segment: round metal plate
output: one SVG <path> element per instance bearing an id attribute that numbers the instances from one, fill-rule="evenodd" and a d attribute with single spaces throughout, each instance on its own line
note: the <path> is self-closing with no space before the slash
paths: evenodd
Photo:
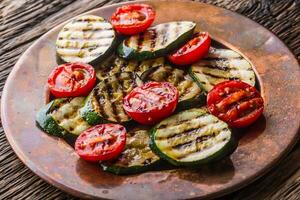
<path id="1" fill-rule="evenodd" d="M 199 29 L 208 31 L 214 39 L 244 55 L 253 65 L 256 71 L 265 103 L 264 116 L 251 126 L 243 131 L 238 148 L 229 158 L 209 166 L 202 167 L 198 170 L 183 169 L 142 173 L 137 175 L 123 176 L 117 176 L 102 172 L 99 167 L 80 160 L 71 147 L 61 140 L 47 135 L 37 128 L 35 122 L 35 113 L 44 105 L 47 98 L 45 91 L 45 86 L 48 74 L 57 65 L 55 55 L 55 40 L 62 25 L 55 28 L 36 41 L 21 57 L 13 69 L 6 83 L 2 97 L 1 114 L 3 126 L 9 142 L 20 159 L 35 173 L 53 185 L 76 196 L 114 199 L 118 198 L 127 199 L 165 199 L 208 198 L 215 197 L 236 190 L 261 176 L 286 154 L 297 140 L 300 121 L 300 69 L 296 59 L 284 44 L 270 32 L 256 23 L 242 16 L 227 10 L 205 4 L 192 2 L 170 1 L 148 1 L 157 11 L 156 23 L 178 20 L 195 20 Z M 108 18 L 115 9 L 122 3 L 94 10 L 88 13 L 102 16 Z"/>

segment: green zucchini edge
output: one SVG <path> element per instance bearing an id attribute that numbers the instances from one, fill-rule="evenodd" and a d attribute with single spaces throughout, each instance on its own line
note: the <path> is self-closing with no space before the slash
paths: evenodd
<path id="1" fill-rule="evenodd" d="M 194 27 L 179 37 L 173 42 L 164 48 L 153 52 L 150 51 L 146 51 L 138 52 L 136 50 L 125 45 L 125 40 L 119 45 L 117 51 L 119 56 L 126 59 L 135 59 L 139 61 L 151 59 L 163 56 L 175 50 L 181 46 L 189 39 L 190 39 L 194 31 L 195 27 L 194 25 Z"/>
<path id="2" fill-rule="evenodd" d="M 156 126 L 152 128 L 150 136 L 150 147 L 153 152 L 162 159 L 163 159 L 176 166 L 192 167 L 196 167 L 196 166 L 205 164 L 219 160 L 229 155 L 234 152 L 238 145 L 238 143 L 231 129 L 231 137 L 227 144 L 220 150 L 212 155 L 204 159 L 190 162 L 180 162 L 173 159 L 167 155 L 160 151 L 160 149 L 156 146 L 155 142 L 155 138 Z"/>

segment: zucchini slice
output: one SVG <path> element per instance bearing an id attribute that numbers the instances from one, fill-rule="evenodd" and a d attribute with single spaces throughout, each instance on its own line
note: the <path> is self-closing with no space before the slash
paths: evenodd
<path id="1" fill-rule="evenodd" d="M 128 59 L 132 59 L 143 60 L 150 59 L 163 56 L 167 54 L 176 49 L 185 43 L 192 35 L 196 24 L 190 21 L 176 21 L 172 22 L 164 23 L 153 26 L 149 28 L 144 32 L 140 34 L 132 36 L 126 39 L 119 45 L 118 52 L 119 56 Z"/>
<path id="2" fill-rule="evenodd" d="M 81 115 L 88 123 L 92 125 L 109 122 L 116 123 L 120 123 L 126 125 L 131 119 L 126 113 L 123 108 L 123 97 L 127 95 L 132 89 L 143 84 L 139 77 L 134 73 L 130 72 L 123 72 L 114 74 L 100 82 L 92 91 L 87 98 L 84 107 L 80 111 Z"/>
<path id="3" fill-rule="evenodd" d="M 145 72 L 142 76 L 143 80 L 149 81 L 166 82 L 172 83 L 177 89 L 179 93 L 179 102 L 177 106 L 180 110 L 184 108 L 185 109 L 197 106 L 202 104 L 205 103 L 205 94 L 195 81 L 191 78 L 189 74 L 183 70 L 173 67 L 169 65 L 165 64 L 165 65 L 160 66 Z"/>
<path id="4" fill-rule="evenodd" d="M 162 57 L 154 59 L 147 60 L 139 62 L 135 60 L 126 60 L 117 56 L 113 55 L 115 56 L 112 56 L 99 66 L 96 67 L 96 74 L 98 79 L 101 80 L 107 78 L 116 73 L 127 72 L 133 72 L 140 76 L 143 73 L 151 68 L 160 66 L 164 65 L 165 61 L 166 60 Z"/>
<path id="5" fill-rule="evenodd" d="M 64 138 L 74 139 L 82 132 L 90 127 L 84 120 L 80 115 L 79 110 L 83 105 L 85 98 L 83 97 L 74 97 L 76 98 L 71 98 L 55 99 L 45 106 L 39 111 L 37 115 L 36 120 L 39 126 L 46 132 L 52 135 Z"/>
<path id="6" fill-rule="evenodd" d="M 255 74 L 250 63 L 239 54 L 237 52 L 227 49 L 221 49 L 211 48 L 207 57 L 192 65 L 190 69 L 190 73 L 191 75 L 205 91 L 209 91 L 217 84 L 224 81 L 231 80 L 240 80 L 245 82 L 253 86 L 255 85 Z"/>
<path id="7" fill-rule="evenodd" d="M 150 137 L 148 132 L 149 128 L 147 127 L 137 127 L 127 132 L 126 139 L 126 145 L 124 150 L 117 159 L 109 162 L 101 163 L 103 170 L 119 175 L 124 174 L 130 174 L 142 172 L 154 169 L 159 163 L 160 159 L 157 155 L 153 153 L 149 146 Z"/>
<path id="8" fill-rule="evenodd" d="M 232 152 L 236 148 L 237 144 L 231 131 L 226 123 L 220 120 L 203 109 L 195 108 L 178 113 L 164 120 L 154 127 L 151 136 L 151 149 L 160 157 L 167 160 L 172 164 L 179 166 L 193 166 L 206 163 L 215 160 L 222 158 Z"/>
<path id="9" fill-rule="evenodd" d="M 74 62 L 93 63 L 104 58 L 117 43 L 116 35 L 111 24 L 103 19 L 102 17 L 91 15 L 87 15 L 85 16 L 81 16 L 72 20 L 64 26 L 58 35 L 56 42 L 56 47 L 57 55 L 65 62 Z"/>

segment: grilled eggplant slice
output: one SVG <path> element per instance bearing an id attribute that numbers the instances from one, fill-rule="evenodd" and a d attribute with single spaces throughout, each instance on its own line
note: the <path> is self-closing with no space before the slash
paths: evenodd
<path id="1" fill-rule="evenodd" d="M 160 163 L 160 159 L 157 155 L 153 153 L 149 146 L 150 137 L 149 136 L 149 127 L 140 127 L 142 126 L 134 128 L 127 132 L 126 139 L 126 145 L 124 150 L 117 159 L 109 162 L 101 163 L 103 170 L 116 174 L 120 175 L 125 174 L 132 174 L 146 171 L 155 169 Z"/>
<path id="2" fill-rule="evenodd" d="M 84 107 L 80 110 L 81 115 L 88 123 L 92 125 L 109 122 L 116 123 L 120 123 L 126 125 L 131 119 L 126 113 L 123 108 L 123 97 L 128 93 L 134 88 L 142 85 L 143 83 L 140 79 L 135 73 L 129 72 L 123 72 L 114 74 L 100 82 L 92 91 L 87 98 Z"/>
<path id="3" fill-rule="evenodd" d="M 177 166 L 195 166 L 199 164 L 202 164 L 219 159 L 233 152 L 237 145 L 233 135 L 227 124 L 216 117 L 208 113 L 205 109 L 195 108 L 178 113 L 164 120 L 154 127 L 151 136 L 151 142 L 150 146 L 153 151 L 162 158 Z"/>
<path id="4" fill-rule="evenodd" d="M 196 25 L 194 22 L 186 21 L 174 21 L 176 22 L 171 22 L 159 24 L 155 26 L 149 28 L 143 33 L 136 35 L 130 37 L 124 40 L 122 44 L 119 45 L 118 52 L 120 56 L 126 59 L 132 59 L 143 60 L 155 58 L 163 56 L 167 54 L 176 49 L 182 45 L 192 36 L 194 29 Z"/>
<path id="5" fill-rule="evenodd" d="M 146 71 L 150 69 L 155 67 L 162 66 L 165 64 L 165 59 L 162 57 L 154 59 L 147 60 L 139 62 L 135 60 L 126 60 L 117 56 L 114 55 L 108 59 L 103 63 L 96 67 L 96 74 L 98 79 L 101 80 L 107 78 L 116 73 L 127 72 L 133 72 L 140 76 L 142 74 Z"/>
<path id="6" fill-rule="evenodd" d="M 204 90 L 208 92 L 217 84 L 224 81 L 229 80 L 240 80 L 245 82 L 253 86 L 255 85 L 255 74 L 252 68 L 250 63 L 239 54 L 237 52 L 227 49 L 221 49 L 211 48 L 207 57 L 192 65 L 190 71 L 191 76 L 195 79 Z"/>
<path id="7" fill-rule="evenodd" d="M 169 82 L 173 84 L 177 89 L 179 93 L 179 102 L 177 106 L 177 110 L 187 109 L 193 107 L 201 105 L 205 103 L 205 94 L 195 81 L 191 78 L 189 74 L 183 70 L 173 67 L 167 64 L 154 68 L 152 68 L 147 71 L 142 75 L 142 80 L 146 81 Z"/>
<path id="8" fill-rule="evenodd" d="M 64 26 L 58 35 L 56 42 L 56 47 L 57 55 L 65 62 L 80 62 L 93 64 L 97 61 L 99 61 L 109 54 L 112 49 L 117 43 L 116 35 L 111 24 L 103 19 L 102 17 L 91 15 L 87 15 L 85 16 L 81 16 L 72 20 Z"/>
<path id="9" fill-rule="evenodd" d="M 36 120 L 38 124 L 43 130 L 49 134 L 67 139 L 69 141 L 74 141 L 80 133 L 81 133 L 85 130 L 90 127 L 84 120 L 80 115 L 79 110 L 83 105 L 85 98 L 83 97 L 76 97 L 74 98 L 70 98 L 56 99 L 52 101 L 40 110 L 37 115 Z"/>

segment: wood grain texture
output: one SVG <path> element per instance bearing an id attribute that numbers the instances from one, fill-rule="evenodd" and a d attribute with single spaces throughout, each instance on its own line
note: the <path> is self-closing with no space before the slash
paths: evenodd
<path id="1" fill-rule="evenodd" d="M 68 19 L 88 10 L 120 1 L 96 0 L 3 0 L 0 3 L 0 87 L 1 95 L 6 78 L 20 55 L 37 39 L 43 34 L 58 24 Z M 269 29 L 285 42 L 298 58 L 300 58 L 300 0 L 242 0 L 238 1 L 224 0 L 202 0 L 201 2 L 209 3 L 223 7 L 242 14 L 254 20 Z M 0 127 L 0 199 L 76 199 L 48 184 L 35 175 L 25 166 L 21 162 L 16 156 L 10 147 L 6 140 L 2 127 Z M 222 198 L 223 199 L 300 199 L 300 144 L 298 144 L 291 153 L 277 166 L 270 172 L 251 185 L 241 190 Z"/>

